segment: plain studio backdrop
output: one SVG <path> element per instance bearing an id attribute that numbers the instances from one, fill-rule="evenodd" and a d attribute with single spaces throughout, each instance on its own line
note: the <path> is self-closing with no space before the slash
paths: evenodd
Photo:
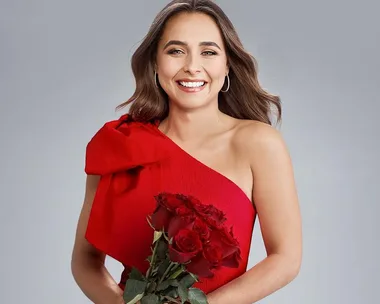
<path id="1" fill-rule="evenodd" d="M 155 15 L 168 1 L 161 0 L 117 1 L 0 0 L 0 46 L 0 169 L 0 205 L 1 268 L 0 303 L 58 304 L 89 303 L 72 278 L 70 267 L 71 254 L 76 226 L 84 195 L 84 156 L 86 143 L 105 121 L 119 117 L 124 112 L 115 112 L 114 108 L 133 93 L 134 83 L 130 67 L 131 55 L 147 31 Z M 280 1 L 223 0 L 217 1 L 234 23 L 245 46 L 258 60 L 260 81 L 263 87 L 282 98 L 284 115 L 280 128 L 288 145 L 293 161 L 303 218 L 304 252 L 302 268 L 298 276 L 290 285 L 259 302 L 281 304 L 380 303 L 379 284 L 380 262 L 379 231 L 380 201 L 379 197 L 380 147 L 379 117 L 380 61 L 380 20 L 378 16 L 380 6 L 376 0 L 352 1 L 336 0 L 306 1 L 296 0 Z M 252 243 L 249 268 L 266 256 L 258 222 L 256 222 Z M 122 267 L 109 257 L 106 264 L 117 281 Z"/>

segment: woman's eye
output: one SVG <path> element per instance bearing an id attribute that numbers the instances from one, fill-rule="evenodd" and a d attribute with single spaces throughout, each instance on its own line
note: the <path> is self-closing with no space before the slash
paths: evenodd
<path id="1" fill-rule="evenodd" d="M 216 55 L 216 52 L 212 51 L 205 51 L 201 54 L 204 54 L 208 56 Z"/>
<path id="2" fill-rule="evenodd" d="M 175 54 L 175 55 L 183 53 L 182 51 L 177 49 L 172 49 L 174 50 L 171 50 L 167 53 L 170 54 Z"/>

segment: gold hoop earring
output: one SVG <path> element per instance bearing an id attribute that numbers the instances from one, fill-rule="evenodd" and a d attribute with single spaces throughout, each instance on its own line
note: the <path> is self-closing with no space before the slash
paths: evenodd
<path id="1" fill-rule="evenodd" d="M 223 90 L 220 91 L 224 93 L 229 91 L 230 87 L 230 81 L 229 74 L 226 75 L 227 79 L 227 89 L 223 91 Z"/>

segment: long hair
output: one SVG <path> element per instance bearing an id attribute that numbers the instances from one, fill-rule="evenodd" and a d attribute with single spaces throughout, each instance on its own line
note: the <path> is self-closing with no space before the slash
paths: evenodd
<path id="1" fill-rule="evenodd" d="M 132 56 L 131 65 L 135 79 L 136 87 L 134 94 L 126 101 L 115 108 L 120 109 L 131 103 L 129 114 L 133 120 L 144 121 L 162 120 L 167 117 L 169 109 L 168 96 L 162 88 L 156 85 L 154 68 L 158 43 L 168 20 L 175 15 L 183 12 L 192 13 L 203 13 L 213 18 L 221 31 L 223 40 L 226 47 L 227 61 L 229 66 L 230 88 L 226 93 L 220 92 L 218 96 L 218 105 L 221 112 L 238 119 L 256 120 L 268 124 L 272 124 L 270 117 L 273 105 L 277 110 L 277 122 L 281 122 L 282 111 L 280 98 L 265 91 L 259 84 L 256 59 L 245 50 L 232 23 L 219 6 L 211 0 L 173 0 L 158 13 L 142 42 Z"/>

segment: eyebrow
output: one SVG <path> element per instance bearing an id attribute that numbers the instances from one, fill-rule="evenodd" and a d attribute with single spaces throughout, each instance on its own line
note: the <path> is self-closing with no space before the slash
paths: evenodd
<path id="1" fill-rule="evenodd" d="M 189 46 L 188 45 L 186 42 L 178 40 L 170 40 L 165 44 L 163 49 L 165 49 L 170 46 L 173 45 Z M 204 41 L 199 43 L 199 46 L 212 46 L 216 47 L 221 50 L 221 49 L 217 43 L 210 41 Z"/>

